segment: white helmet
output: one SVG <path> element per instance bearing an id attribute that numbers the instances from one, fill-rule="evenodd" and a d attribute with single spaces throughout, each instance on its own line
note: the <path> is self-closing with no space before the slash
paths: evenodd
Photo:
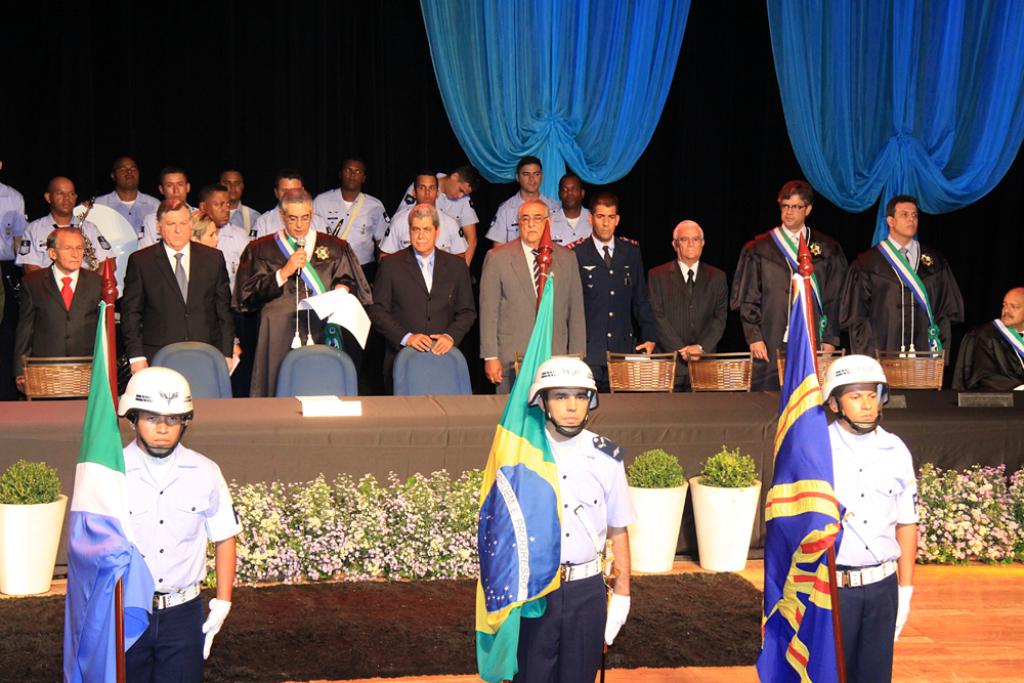
<path id="1" fill-rule="evenodd" d="M 868 356 L 854 354 L 839 358 L 832 363 L 826 371 L 822 391 L 823 398 L 827 401 L 841 387 L 857 384 L 876 384 L 879 399 L 882 404 L 888 402 L 888 388 L 887 379 L 883 370 L 878 361 Z"/>
<path id="2" fill-rule="evenodd" d="M 126 390 L 119 403 L 118 414 L 123 417 L 133 410 L 141 410 L 160 415 L 185 415 L 193 413 L 193 403 L 190 387 L 185 377 L 175 370 L 163 367 L 147 367 L 132 376 L 128 383 Z"/>
<path id="3" fill-rule="evenodd" d="M 541 393 L 548 389 L 559 388 L 580 388 L 589 390 L 590 396 L 589 408 L 594 409 L 598 406 L 597 389 L 591 369 L 579 358 L 572 356 L 554 356 L 541 364 L 537 371 L 529 391 L 529 406 L 541 405 Z"/>

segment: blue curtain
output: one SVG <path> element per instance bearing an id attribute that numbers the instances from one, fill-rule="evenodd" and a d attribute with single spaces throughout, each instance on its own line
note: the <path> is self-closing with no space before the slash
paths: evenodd
<path id="1" fill-rule="evenodd" d="M 1014 0 L 963 1 L 949 0 L 767 0 L 777 76 L 790 140 L 805 176 L 819 192 L 841 208 L 855 212 L 865 211 L 881 197 L 874 243 L 887 235 L 883 204 L 896 193 L 916 194 L 924 212 L 941 213 L 965 206 L 985 195 L 1001 180 L 1016 155 L 1024 135 L 1024 3 Z"/>
<path id="2" fill-rule="evenodd" d="M 453 130 L 472 163 L 492 182 L 505 182 L 514 177 L 516 163 L 524 154 L 540 157 L 544 167 L 543 193 L 552 197 L 567 164 L 589 183 L 604 184 L 625 176 L 648 144 L 660 116 L 673 76 L 691 0 L 420 0 L 438 84 Z"/>

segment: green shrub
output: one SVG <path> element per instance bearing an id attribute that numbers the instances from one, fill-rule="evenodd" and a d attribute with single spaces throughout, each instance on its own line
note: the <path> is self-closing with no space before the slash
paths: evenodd
<path id="1" fill-rule="evenodd" d="M 42 462 L 37 463 L 20 460 L 8 467 L 0 477 L 0 504 L 35 504 L 50 503 L 56 501 L 60 495 L 60 483 L 56 470 Z"/>
<path id="2" fill-rule="evenodd" d="M 638 488 L 673 488 L 681 486 L 685 483 L 684 471 L 676 456 L 669 454 L 660 448 L 642 452 L 627 468 L 627 477 L 629 485 Z"/>
<path id="3" fill-rule="evenodd" d="M 735 451 L 730 451 L 723 445 L 721 451 L 710 457 L 705 463 L 701 472 L 701 485 L 723 488 L 741 488 L 751 486 L 756 480 L 756 466 L 752 457 L 748 455 L 741 455 L 738 447 Z"/>

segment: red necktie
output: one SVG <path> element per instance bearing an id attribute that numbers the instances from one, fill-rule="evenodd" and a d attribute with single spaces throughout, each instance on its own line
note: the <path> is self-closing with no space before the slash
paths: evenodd
<path id="1" fill-rule="evenodd" d="M 61 294 L 67 311 L 69 312 L 72 304 L 73 292 L 70 286 L 71 278 L 66 276 L 62 278 L 63 285 L 61 289 Z"/>

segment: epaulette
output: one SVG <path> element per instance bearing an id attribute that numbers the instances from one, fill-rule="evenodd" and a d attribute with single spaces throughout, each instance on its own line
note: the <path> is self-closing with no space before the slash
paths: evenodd
<path id="1" fill-rule="evenodd" d="M 593 444 L 595 448 L 617 461 L 623 461 L 624 454 L 620 446 L 612 440 L 602 436 L 595 436 L 593 439 Z"/>
<path id="2" fill-rule="evenodd" d="M 631 244 L 635 246 L 640 246 L 637 240 L 628 237 L 622 236 L 617 236 L 618 239 L 624 242 Z"/>
<path id="3" fill-rule="evenodd" d="M 573 249 L 587 241 L 591 237 L 584 237 L 564 246 L 569 249 Z"/>

